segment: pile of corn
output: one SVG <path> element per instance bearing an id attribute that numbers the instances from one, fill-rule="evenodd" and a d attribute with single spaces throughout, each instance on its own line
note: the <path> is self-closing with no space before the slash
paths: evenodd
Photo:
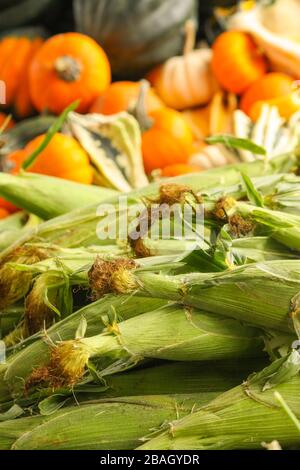
<path id="1" fill-rule="evenodd" d="M 300 163 L 296 151 L 267 161 L 263 159 L 153 184 L 127 195 L 128 207 L 119 206 L 119 193 L 94 187 L 86 188 L 40 175 L 23 174 L 9 177 L 0 192 L 25 210 L 0 222 L 0 319 L 1 337 L 6 348 L 6 359 L 0 367 L 0 449 L 223 449 L 300 448 L 300 355 L 298 346 L 300 337 L 299 298 L 300 286 L 300 177 L 296 175 Z M 189 236 L 180 240 L 171 229 L 168 239 L 154 238 L 150 229 L 136 240 L 129 235 L 151 217 L 149 207 L 153 202 L 190 208 L 192 213 Z M 113 227 L 110 218 L 100 210 L 104 205 L 117 215 L 118 235 L 109 240 L 105 236 Z M 200 237 L 196 217 L 196 208 L 200 205 L 205 213 Z M 165 220 L 162 214 L 150 223 L 161 228 Z M 133 214 L 143 205 L 140 219 Z"/>

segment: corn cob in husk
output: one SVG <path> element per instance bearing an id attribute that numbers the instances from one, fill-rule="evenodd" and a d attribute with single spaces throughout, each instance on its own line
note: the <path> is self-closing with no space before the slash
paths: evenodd
<path id="1" fill-rule="evenodd" d="M 110 371 L 117 372 L 125 367 L 132 367 L 146 359 L 160 359 L 174 361 L 208 361 L 241 358 L 258 357 L 263 355 L 263 348 L 262 333 L 257 329 L 245 326 L 234 320 L 227 319 L 219 315 L 208 314 L 196 309 L 184 308 L 176 303 L 119 323 L 113 320 L 107 327 L 103 334 L 92 337 L 80 338 L 70 341 L 64 341 L 51 348 L 51 358 L 47 367 L 34 370 L 32 374 L 27 380 L 27 389 L 39 385 L 46 385 L 54 387 L 71 386 L 80 382 L 84 375 L 91 361 L 102 375 Z"/>
<path id="2" fill-rule="evenodd" d="M 263 442 L 270 442 L 277 440 L 284 449 L 300 448 L 300 435 L 299 428 L 282 407 L 275 395 L 277 391 L 296 418 L 300 418 L 300 397 L 299 356 L 298 352 L 298 372 L 285 381 L 274 382 L 271 386 L 269 381 L 279 372 L 282 365 L 282 360 L 277 361 L 259 373 L 252 376 L 240 386 L 220 396 L 198 412 L 180 420 L 172 423 L 150 441 L 142 445 L 139 449 L 148 450 L 187 449 L 208 450 L 261 449 Z"/>
<path id="3" fill-rule="evenodd" d="M 75 389 L 71 395 L 60 393 L 45 399 L 39 404 L 39 410 L 43 416 L 26 417 L 0 423 L 0 450 L 9 450 L 18 439 L 38 426 L 50 420 L 69 413 L 72 409 L 70 405 L 86 405 L 90 406 L 101 403 L 105 399 L 120 397 L 138 397 L 139 402 L 142 395 L 146 401 L 148 396 L 158 395 L 163 399 L 165 395 L 178 399 L 183 399 L 190 395 L 197 399 L 197 404 L 202 406 L 208 403 L 221 393 L 237 385 L 249 375 L 253 370 L 262 367 L 256 358 L 255 361 L 225 361 L 213 363 L 208 366 L 200 363 L 191 363 L 185 364 L 181 363 L 163 364 L 106 377 L 104 384 L 86 385 Z M 26 398 L 23 403 L 26 407 Z"/>
<path id="4" fill-rule="evenodd" d="M 157 296 L 189 305 L 212 313 L 224 315 L 255 325 L 292 334 L 295 326 L 300 280 L 300 260 L 286 260 L 284 263 L 280 261 L 269 261 L 241 266 L 218 273 L 189 273 L 185 275 L 169 276 L 149 271 L 140 270 L 136 267 L 130 270 L 117 269 L 110 274 L 110 292 L 139 291 L 142 295 Z M 91 287 L 102 296 L 102 281 L 103 263 L 97 260 L 90 274 Z"/>
<path id="5" fill-rule="evenodd" d="M 67 450 L 126 450 L 134 449 L 139 444 L 139 440 L 144 434 L 148 434 L 151 430 L 159 428 L 164 422 L 184 416 L 201 407 L 205 401 L 201 394 L 196 394 L 173 397 L 163 396 L 145 396 L 130 398 L 101 399 L 98 403 L 67 408 L 59 412 L 57 416 L 50 418 L 30 418 L 34 421 L 28 423 L 28 419 L 18 430 L 17 421 L 10 423 L 8 427 L 4 426 L 4 438 L 1 438 L 1 424 L 0 428 L 0 445 L 7 449 L 8 445 L 14 450 L 20 449 Z"/>
<path id="6" fill-rule="evenodd" d="M 114 190 L 91 185 L 85 185 L 70 181 L 44 175 L 25 173 L 16 176 L 6 173 L 0 173 L 0 195 L 18 207 L 36 215 L 46 220 L 59 216 L 80 207 L 83 207 L 94 204 L 99 204 L 105 200 L 117 194 Z"/>
<path id="7" fill-rule="evenodd" d="M 35 368 L 43 367 L 48 363 L 50 354 L 48 343 L 54 343 L 58 341 L 73 339 L 78 333 L 79 326 L 83 323 L 86 334 L 90 336 L 100 334 L 111 317 L 124 320 L 157 308 L 166 304 L 167 302 L 163 300 L 139 297 L 133 295 L 114 297 L 110 296 L 86 306 L 72 315 L 62 320 L 49 329 L 46 334 L 38 334 L 22 342 L 13 349 L 14 353 L 8 357 L 7 363 L 0 368 L 0 403 L 8 402 L 12 399 L 24 394 L 25 382 Z M 47 391 L 46 396 L 50 393 Z"/>

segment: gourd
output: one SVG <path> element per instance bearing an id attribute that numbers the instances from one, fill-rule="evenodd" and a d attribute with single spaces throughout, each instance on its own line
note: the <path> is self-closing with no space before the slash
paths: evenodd
<path id="1" fill-rule="evenodd" d="M 111 72 L 109 63 L 106 55 L 102 48 L 92 39 L 85 35 L 77 33 L 66 33 L 54 36 L 47 40 L 35 55 L 31 63 L 29 71 L 29 87 L 32 100 L 37 110 L 41 112 L 47 110 L 56 114 L 60 113 L 75 100 L 81 100 L 77 110 L 83 113 L 88 111 L 95 99 L 103 93 L 111 82 Z"/>
<path id="2" fill-rule="evenodd" d="M 74 11 L 77 31 L 90 35 L 102 46 L 108 55 L 114 76 L 120 79 L 136 79 L 141 78 L 149 71 L 169 58 L 181 53 L 184 42 L 184 25 L 188 19 L 197 19 L 197 5 L 195 0 L 82 0 L 74 0 Z"/>
<path id="3" fill-rule="evenodd" d="M 196 30 L 194 21 L 188 21 L 186 24 L 186 42 L 183 55 L 170 58 L 163 65 L 159 66 L 148 75 L 148 78 L 166 105 L 177 110 L 181 110 L 198 106 L 208 103 L 212 97 L 216 88 L 216 83 L 211 69 L 212 51 L 208 48 L 194 49 L 196 36 Z"/>

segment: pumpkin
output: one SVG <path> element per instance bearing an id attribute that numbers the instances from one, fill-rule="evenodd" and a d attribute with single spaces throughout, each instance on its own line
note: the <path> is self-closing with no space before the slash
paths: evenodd
<path id="1" fill-rule="evenodd" d="M 194 50 L 195 40 L 195 32 L 194 22 L 190 21 L 186 24 L 187 37 L 183 55 L 171 58 L 150 73 L 147 77 L 155 89 L 166 105 L 177 110 L 181 110 L 205 104 L 209 102 L 213 95 L 216 88 L 216 84 L 211 68 L 212 50 L 205 48 Z"/>
<path id="2" fill-rule="evenodd" d="M 218 37 L 213 46 L 213 53 L 212 66 L 215 76 L 222 87 L 227 91 L 237 94 L 242 94 L 250 86 L 267 72 L 267 64 L 266 60 L 249 34 L 238 31 L 228 31 L 223 33 Z"/>
<path id="3" fill-rule="evenodd" d="M 185 164 L 189 158 L 194 140 L 192 132 L 181 113 L 169 108 L 164 108 L 150 114 L 150 118 L 154 121 L 151 128 L 143 133 L 142 140 L 142 146 L 145 169 L 147 173 L 151 173 L 154 169 L 163 168 L 172 164 L 181 163 Z"/>
<path id="4" fill-rule="evenodd" d="M 117 114 L 122 111 L 130 110 L 134 108 L 138 100 L 140 92 L 141 86 L 140 82 L 120 81 L 121 82 L 116 82 L 110 85 L 108 89 L 95 101 L 90 110 L 91 113 L 97 113 L 107 115 Z M 146 111 L 150 113 L 164 107 L 164 105 L 153 89 L 149 88 L 147 91 L 146 102 Z"/>
<path id="5" fill-rule="evenodd" d="M 4 219 L 10 215 L 10 212 L 5 209 L 0 207 L 0 219 Z"/>
<path id="6" fill-rule="evenodd" d="M 74 0 L 74 9 L 77 31 L 90 35 L 102 46 L 108 55 L 112 68 L 114 76 L 120 79 L 139 79 L 156 66 L 173 56 L 180 54 L 183 49 L 184 39 L 184 25 L 188 19 L 196 19 L 197 13 L 196 0 L 113 0 Z"/>
<path id="7" fill-rule="evenodd" d="M 275 99 L 291 93 L 292 92 L 294 80 L 288 75 L 281 73 L 277 73 L 273 72 L 266 75 L 255 82 L 249 88 L 242 97 L 240 107 L 246 114 L 250 115 L 252 106 L 259 101 L 266 101 Z"/>
<path id="8" fill-rule="evenodd" d="M 37 50 L 41 47 L 43 40 L 39 35 L 44 33 L 40 28 L 23 28 L 23 29 L 6 32 L 3 38 L 0 42 L 0 78 L 6 85 L 6 89 L 5 106 L 13 107 L 16 113 L 17 117 L 23 118 L 27 117 L 33 113 L 33 108 L 29 94 L 28 75 L 28 71 L 30 63 L 34 56 Z"/>
<path id="9" fill-rule="evenodd" d="M 76 140 L 72 137 L 57 132 L 45 149 L 44 149 L 30 168 L 30 172 L 44 174 L 69 180 L 78 182 L 84 184 L 91 184 L 93 180 L 93 170 L 89 162 L 89 158 L 87 154 Z M 15 171 L 19 170 L 23 161 L 31 155 L 40 145 L 44 139 L 46 135 L 40 135 L 27 144 L 24 150 L 16 152 L 8 158 L 13 160 L 16 164 Z"/>
<path id="10" fill-rule="evenodd" d="M 36 54 L 31 63 L 29 73 L 29 83 L 31 98 L 37 110 L 41 112 L 47 110 L 56 114 L 60 113 L 75 100 L 80 99 L 78 111 L 83 113 L 88 111 L 95 99 L 103 93 L 109 85 L 111 80 L 110 66 L 106 55 L 102 48 L 92 39 L 79 33 L 67 33 L 54 36 L 46 41 Z"/>
<path id="11" fill-rule="evenodd" d="M 264 53 L 268 58 L 274 71 L 278 71 L 289 74 L 299 79 L 300 75 L 299 65 L 300 55 L 298 18 L 300 9 L 298 0 L 277 0 L 274 4 L 264 5 L 264 2 L 255 2 L 254 8 L 244 11 L 240 11 L 233 16 L 227 24 L 230 29 L 243 31 L 251 34 L 257 45 Z M 276 19 L 280 18 L 279 23 Z"/>

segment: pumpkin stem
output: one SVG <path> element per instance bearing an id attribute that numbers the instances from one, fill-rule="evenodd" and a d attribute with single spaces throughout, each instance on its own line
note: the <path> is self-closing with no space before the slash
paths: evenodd
<path id="1" fill-rule="evenodd" d="M 186 21 L 185 26 L 185 41 L 183 53 L 184 56 L 188 54 L 194 50 L 196 42 L 196 35 L 197 29 L 195 20 L 190 19 Z"/>
<path id="2" fill-rule="evenodd" d="M 82 66 L 80 62 L 72 57 L 66 55 L 57 58 L 54 65 L 56 71 L 59 77 L 63 80 L 67 82 L 72 82 L 76 81 L 80 78 L 82 70 Z"/>
<path id="3" fill-rule="evenodd" d="M 153 125 L 153 121 L 147 113 L 146 106 L 146 100 L 148 92 L 150 87 L 150 83 L 146 80 L 141 80 L 140 85 L 140 90 L 139 95 L 137 101 L 133 107 L 129 111 L 137 120 L 139 124 L 142 131 L 144 132 L 150 129 Z"/>

